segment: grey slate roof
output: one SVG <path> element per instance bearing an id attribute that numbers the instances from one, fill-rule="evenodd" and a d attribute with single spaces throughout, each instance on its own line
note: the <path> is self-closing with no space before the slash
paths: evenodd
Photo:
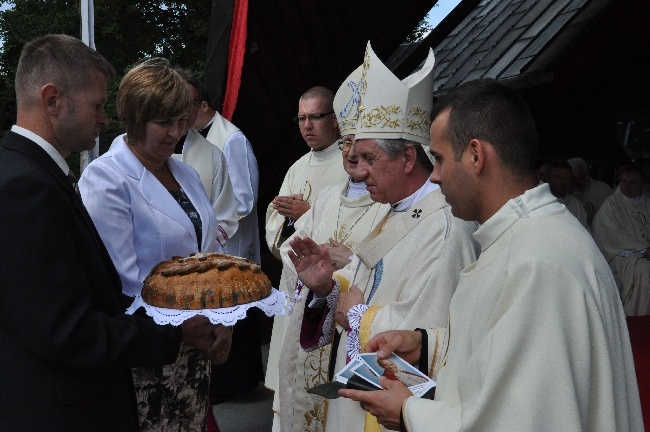
<path id="1" fill-rule="evenodd" d="M 570 53 L 572 47 L 591 26 L 595 25 L 610 0 L 482 0 L 434 50 L 436 58 L 434 91 L 442 93 L 466 81 L 481 78 L 492 78 L 511 81 L 511 85 L 517 87 L 548 83 L 553 79 L 553 66 Z"/>

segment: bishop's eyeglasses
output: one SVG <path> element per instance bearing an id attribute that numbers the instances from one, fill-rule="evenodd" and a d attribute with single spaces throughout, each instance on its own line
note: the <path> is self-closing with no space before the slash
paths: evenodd
<path id="1" fill-rule="evenodd" d="M 327 116 L 333 114 L 334 110 L 326 113 L 317 113 L 305 115 L 299 115 L 294 117 L 293 120 L 295 123 L 300 124 L 304 123 L 307 119 L 311 122 L 316 122 L 321 120 Z"/>
<path id="2" fill-rule="evenodd" d="M 343 151 L 347 151 L 351 149 L 355 142 L 353 139 L 347 138 L 343 138 L 339 139 L 338 144 L 339 149 Z"/>

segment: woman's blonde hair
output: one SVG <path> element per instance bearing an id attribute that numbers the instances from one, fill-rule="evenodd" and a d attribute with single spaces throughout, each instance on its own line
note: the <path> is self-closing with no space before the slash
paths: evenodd
<path id="1" fill-rule="evenodd" d="M 124 76 L 120 83 L 117 94 L 117 114 L 128 136 L 130 143 L 144 141 L 146 122 L 157 119 L 166 119 L 179 116 L 189 111 L 193 102 L 192 95 L 185 81 L 170 65 L 169 60 L 162 58 L 151 58 L 136 65 Z"/>

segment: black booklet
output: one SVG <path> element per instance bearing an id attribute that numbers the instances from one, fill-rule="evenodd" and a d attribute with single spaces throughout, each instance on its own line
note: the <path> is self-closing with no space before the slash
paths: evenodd
<path id="1" fill-rule="evenodd" d="M 338 390 L 345 388 L 350 389 L 371 391 L 378 390 L 383 390 L 380 388 L 358 376 L 354 376 L 347 380 L 346 384 L 336 381 L 326 383 L 319 385 L 307 390 L 308 393 L 316 394 L 329 399 L 335 399 L 339 397 Z"/>

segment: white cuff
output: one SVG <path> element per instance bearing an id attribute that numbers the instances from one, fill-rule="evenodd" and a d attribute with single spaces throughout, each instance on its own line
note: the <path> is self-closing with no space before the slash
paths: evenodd
<path id="1" fill-rule="evenodd" d="M 305 286 L 300 279 L 298 279 L 296 285 L 293 296 L 290 301 L 287 307 L 287 315 L 291 315 L 295 306 L 295 305 L 298 301 L 302 300 L 302 297 L 301 292 L 303 287 Z"/>
<path id="2" fill-rule="evenodd" d="M 369 308 L 369 306 L 364 304 L 356 304 L 347 313 L 348 320 L 350 327 L 346 343 L 346 348 L 347 356 L 352 360 L 357 359 L 361 352 L 361 347 L 359 337 L 359 330 L 363 313 L 365 313 Z"/>

